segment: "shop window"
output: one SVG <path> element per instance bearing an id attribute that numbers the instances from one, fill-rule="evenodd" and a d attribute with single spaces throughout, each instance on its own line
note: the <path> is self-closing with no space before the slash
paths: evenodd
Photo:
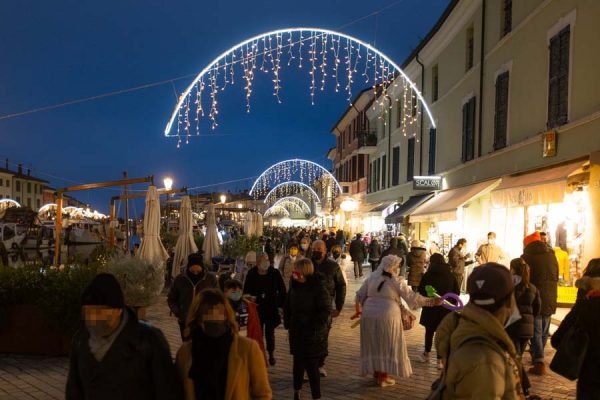
<path id="1" fill-rule="evenodd" d="M 403 107 L 402 96 L 400 96 L 396 101 L 396 127 L 398 128 L 402 126 L 403 114 Z"/>
<path id="2" fill-rule="evenodd" d="M 570 26 L 568 26 L 550 39 L 549 74 L 548 120 L 547 124 L 549 129 L 566 124 L 568 120 L 568 93 L 570 39 Z"/>
<path id="3" fill-rule="evenodd" d="M 472 25 L 466 30 L 466 71 L 468 71 L 473 67 L 474 63 L 474 26 Z"/>
<path id="4" fill-rule="evenodd" d="M 508 109 L 509 81 L 509 72 L 507 71 L 498 76 L 496 83 L 495 106 L 494 133 L 494 150 L 501 149 L 507 146 L 507 131 Z"/>
<path id="5" fill-rule="evenodd" d="M 409 139 L 408 138 L 408 142 L 407 171 L 407 181 L 412 181 L 414 176 L 415 151 L 415 138 L 413 137 Z"/>
<path id="6" fill-rule="evenodd" d="M 437 64 L 432 67 L 432 102 L 434 102 L 438 100 L 438 86 L 439 82 L 438 73 L 438 66 Z"/>
<path id="7" fill-rule="evenodd" d="M 475 97 L 472 97 L 468 102 L 463 105 L 463 121 L 462 144 L 462 161 L 465 162 L 474 159 L 475 139 Z"/>
<path id="8" fill-rule="evenodd" d="M 396 186 L 399 184 L 400 154 L 400 148 L 401 147 L 397 146 L 393 148 L 392 155 L 392 186 Z"/>
<path id="9" fill-rule="evenodd" d="M 383 155 L 382 160 L 382 171 L 381 180 L 382 184 L 381 185 L 382 189 L 386 189 L 386 185 L 387 181 L 386 179 L 387 167 L 387 156 L 385 155 Z"/>
<path id="10" fill-rule="evenodd" d="M 430 128 L 429 135 L 429 147 L 428 170 L 428 174 L 431 175 L 435 175 L 435 169 L 436 147 L 436 128 Z"/>
<path id="11" fill-rule="evenodd" d="M 507 34 L 512 31 L 512 0 L 502 0 L 501 5 L 501 37 L 503 37 Z"/>

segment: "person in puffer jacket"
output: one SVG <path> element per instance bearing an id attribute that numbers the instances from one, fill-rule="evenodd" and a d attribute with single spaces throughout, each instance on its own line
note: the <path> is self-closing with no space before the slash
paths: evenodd
<path id="1" fill-rule="evenodd" d="M 423 243 L 418 240 L 413 240 L 411 243 L 411 249 L 407 256 L 408 278 L 408 283 L 414 291 L 417 291 L 422 278 L 424 274 L 425 267 L 427 263 L 426 249 Z"/>

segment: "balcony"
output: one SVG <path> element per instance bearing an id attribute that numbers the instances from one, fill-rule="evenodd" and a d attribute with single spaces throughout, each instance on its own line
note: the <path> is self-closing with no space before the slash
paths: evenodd
<path id="1" fill-rule="evenodd" d="M 357 131 L 358 154 L 369 154 L 373 153 L 376 149 L 377 143 L 377 137 L 375 133 L 366 131 Z"/>

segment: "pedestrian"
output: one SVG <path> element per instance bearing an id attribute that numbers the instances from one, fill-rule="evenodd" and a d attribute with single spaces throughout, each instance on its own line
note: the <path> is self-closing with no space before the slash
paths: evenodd
<path id="1" fill-rule="evenodd" d="M 366 376 L 372 374 L 379 385 L 383 387 L 396 384 L 394 377 L 399 378 L 409 377 L 412 373 L 402 321 L 402 312 L 409 312 L 402 309 L 402 299 L 412 308 L 437 305 L 436 299 L 422 296 L 409 288 L 404 279 L 398 280 L 401 258 L 391 255 L 383 258 L 377 270 L 368 277 L 356 294 L 356 304 L 361 314 L 360 326 L 361 350 L 361 375 Z"/>
<path id="2" fill-rule="evenodd" d="M 475 260 L 481 265 L 490 262 L 498 263 L 505 258 L 502 250 L 496 243 L 496 232 L 489 232 L 487 235 L 487 243 L 481 245 L 477 251 L 475 255 Z"/>
<path id="3" fill-rule="evenodd" d="M 274 356 L 275 344 L 275 328 L 281 324 L 281 312 L 286 296 L 286 287 L 279 271 L 271 266 L 267 255 L 264 253 L 258 256 L 258 265 L 248 272 L 244 286 L 243 292 L 253 297 L 258 307 L 258 312 L 262 330 L 266 339 L 267 349 L 269 357 L 269 363 L 272 367 L 277 363 Z"/>
<path id="4" fill-rule="evenodd" d="M 125 306 L 123 293 L 119 283 L 113 275 L 102 273 L 95 277 L 82 294 L 82 326 L 74 336 L 71 348 L 69 370 L 64 397 L 68 400 L 90 399 L 94 400 L 115 399 L 113 400 L 179 399 L 181 395 L 168 343 L 160 330 L 138 320 L 135 312 Z"/>
<path id="5" fill-rule="evenodd" d="M 329 253 L 333 250 L 332 249 L 337 243 L 335 236 L 335 234 L 330 234 L 326 240 L 326 244 L 327 250 Z"/>
<path id="6" fill-rule="evenodd" d="M 341 229 L 338 229 L 336 233 L 336 240 L 338 244 L 342 247 L 342 251 L 344 252 L 346 248 L 346 239 L 344 233 Z"/>
<path id="7" fill-rule="evenodd" d="M 534 366 L 527 371 L 535 375 L 545 375 L 546 369 L 544 351 L 549 335 L 551 316 L 556 312 L 557 304 L 558 270 L 558 262 L 553 251 L 546 243 L 542 241 L 538 231 L 524 238 L 524 251 L 521 257 L 530 267 L 531 276 L 530 281 L 539 291 L 541 298 L 541 310 L 540 315 L 536 316 L 534 320 L 534 335 L 531 344 Z"/>
<path id="8" fill-rule="evenodd" d="M 354 273 L 355 279 L 363 276 L 362 266 L 367 256 L 367 251 L 364 243 L 362 240 L 362 235 L 359 233 L 357 233 L 355 239 L 351 241 L 350 248 L 350 255 L 354 265 Z"/>
<path id="9" fill-rule="evenodd" d="M 590 271 L 576 282 L 576 287 L 585 292 L 585 296 L 579 298 L 574 306 L 551 338 L 551 343 L 554 348 L 559 349 L 567 332 L 575 326 L 584 331 L 589 338 L 587 350 L 577 382 L 577 400 L 600 399 L 600 343 L 598 339 L 600 335 L 600 269 L 596 267 L 595 271 Z M 600 259 L 596 258 L 591 260 L 586 269 L 591 270 L 593 265 L 600 265 Z"/>
<path id="10" fill-rule="evenodd" d="M 470 254 L 466 253 L 467 245 L 467 239 L 462 238 L 457 241 L 455 246 L 451 249 L 448 255 L 449 264 L 450 264 L 452 271 L 456 278 L 460 289 L 463 290 L 463 283 L 465 272 L 465 267 L 473 263 L 473 261 L 469 260 Z"/>
<path id="11" fill-rule="evenodd" d="M 371 265 L 372 269 L 373 273 L 377 268 L 379 264 L 379 261 L 381 257 L 381 246 L 376 238 L 375 239 L 374 237 L 369 246 L 368 252 L 369 254 L 369 261 Z"/>
<path id="12" fill-rule="evenodd" d="M 401 276 L 406 278 L 406 255 L 408 251 L 405 252 L 400 246 L 401 242 L 398 238 L 392 238 L 390 241 L 389 247 L 382 252 L 380 259 L 385 257 L 389 255 L 394 255 L 402 259 L 401 266 Z"/>
<path id="13" fill-rule="evenodd" d="M 451 313 L 446 316 L 438 328 L 435 341 L 437 353 L 446 360 L 443 399 L 523 399 L 520 377 L 521 365 L 513 343 L 505 330 L 505 326 L 510 324 L 517 309 L 513 293 L 514 289 L 513 279 L 508 269 L 500 264 L 488 263 L 474 269 L 467 281 L 467 289 L 470 300 L 461 313 Z"/>
<path id="14" fill-rule="evenodd" d="M 311 241 L 309 237 L 307 236 L 303 236 L 300 240 L 300 246 L 299 253 L 302 257 L 311 259 Z"/>
<path id="15" fill-rule="evenodd" d="M 243 297 L 243 285 L 241 281 L 234 279 L 225 282 L 224 289 L 224 293 L 235 314 L 238 329 L 238 333 L 242 336 L 254 339 L 258 344 L 266 359 L 266 352 L 264 347 L 263 334 L 256 304 L 248 299 Z"/>
<path id="16" fill-rule="evenodd" d="M 308 377 L 313 399 L 321 399 L 319 363 L 322 357 L 327 355 L 329 323 L 331 312 L 331 300 L 325 284 L 324 275 L 315 272 L 313 263 L 307 259 L 299 259 L 293 263 L 293 278 L 284 309 L 284 326 L 289 333 L 290 352 L 293 356 L 293 375 L 294 399 L 299 400 L 305 371 Z"/>
<path id="17" fill-rule="evenodd" d="M 201 291 L 208 288 L 216 288 L 219 283 L 215 274 L 205 270 L 202 254 L 191 254 L 188 258 L 186 269 L 179 275 L 175 279 L 169 291 L 167 298 L 167 302 L 171 312 L 174 314 L 178 321 L 182 340 L 185 340 L 184 331 L 188 310 L 194 297 Z"/>
<path id="18" fill-rule="evenodd" d="M 289 288 L 292 272 L 292 266 L 295 261 L 299 258 L 299 247 L 295 244 L 291 244 L 289 247 L 288 254 L 284 256 L 280 262 L 278 269 L 281 275 L 285 285 L 287 291 Z"/>
<path id="19" fill-rule="evenodd" d="M 411 248 L 406 258 L 406 262 L 408 270 L 408 284 L 413 290 L 417 291 L 427 263 L 427 252 L 424 244 L 418 240 L 413 240 L 411 243 Z"/>
<path id="20" fill-rule="evenodd" d="M 272 241 L 269 237 L 269 239 L 267 239 L 264 248 L 264 250 L 268 257 L 271 266 L 275 265 L 274 264 L 275 253 L 276 253 L 274 245 L 273 246 Z"/>
<path id="21" fill-rule="evenodd" d="M 590 276 L 592 277 L 596 277 L 600 276 L 600 258 L 596 258 L 591 260 L 590 260 L 587 266 L 583 272 L 582 277 L 586 277 Z M 587 289 L 579 288 L 577 295 L 577 299 L 584 298 L 587 293 Z"/>
<path id="22" fill-rule="evenodd" d="M 337 263 L 326 256 L 326 244 L 322 241 L 314 241 L 312 249 L 312 260 L 316 271 L 324 275 L 326 287 L 330 296 L 330 303 L 334 303 L 335 307 L 330 314 L 332 318 L 338 317 L 342 311 L 345 300 L 346 292 L 346 284 L 340 267 Z M 319 366 L 319 370 L 322 377 L 326 377 L 327 373 L 324 367 L 326 354 L 320 358 Z M 331 317 L 328 326 L 328 336 L 331 326 Z"/>
<path id="23" fill-rule="evenodd" d="M 330 259 L 332 260 L 340 266 L 340 270 L 344 279 L 344 281 L 347 286 L 348 282 L 346 272 L 344 267 L 343 262 L 346 258 L 346 255 L 342 253 L 342 248 L 339 244 L 335 244 L 332 248 L 331 255 Z"/>
<path id="24" fill-rule="evenodd" d="M 418 287 L 418 292 L 423 296 L 427 296 L 426 286 L 432 286 L 441 297 L 447 293 L 460 294 L 460 290 L 455 277 L 451 271 L 450 265 L 446 263 L 443 255 L 436 253 L 430 257 L 430 264 L 426 272 L 423 276 Z M 420 324 L 425 327 L 425 347 L 424 352 L 420 354 L 420 359 L 423 363 L 429 361 L 435 333 L 440 323 L 451 311 L 443 307 L 433 307 L 431 308 L 424 308 L 421 313 Z M 443 369 L 442 357 L 438 354 L 437 357 L 437 365 L 438 369 Z"/>
<path id="25" fill-rule="evenodd" d="M 240 400 L 272 400 L 272 391 L 270 387 L 263 354 L 258 344 L 253 340 L 239 335 L 234 312 L 222 292 L 216 289 L 207 289 L 200 293 L 194 300 L 190 308 L 189 317 L 186 324 L 186 335 L 192 339 L 184 343 L 177 353 L 176 363 L 186 400 L 207 399 Z"/>

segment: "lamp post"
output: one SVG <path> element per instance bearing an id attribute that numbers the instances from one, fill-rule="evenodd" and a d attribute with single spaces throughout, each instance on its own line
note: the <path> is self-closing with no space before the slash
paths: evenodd
<path id="1" fill-rule="evenodd" d="M 346 198 L 340 205 L 340 207 L 344 213 L 343 216 L 344 216 L 344 220 L 342 229 L 347 223 L 346 213 L 348 213 L 354 211 L 358 208 L 358 203 L 354 200 L 351 198 Z"/>
<path id="2" fill-rule="evenodd" d="M 172 189 L 173 185 L 173 179 L 169 177 L 165 177 L 163 181 L 165 190 L 167 191 L 166 215 L 166 224 L 167 232 L 169 229 L 169 210 L 170 212 L 169 200 L 170 196 L 168 192 Z"/>

